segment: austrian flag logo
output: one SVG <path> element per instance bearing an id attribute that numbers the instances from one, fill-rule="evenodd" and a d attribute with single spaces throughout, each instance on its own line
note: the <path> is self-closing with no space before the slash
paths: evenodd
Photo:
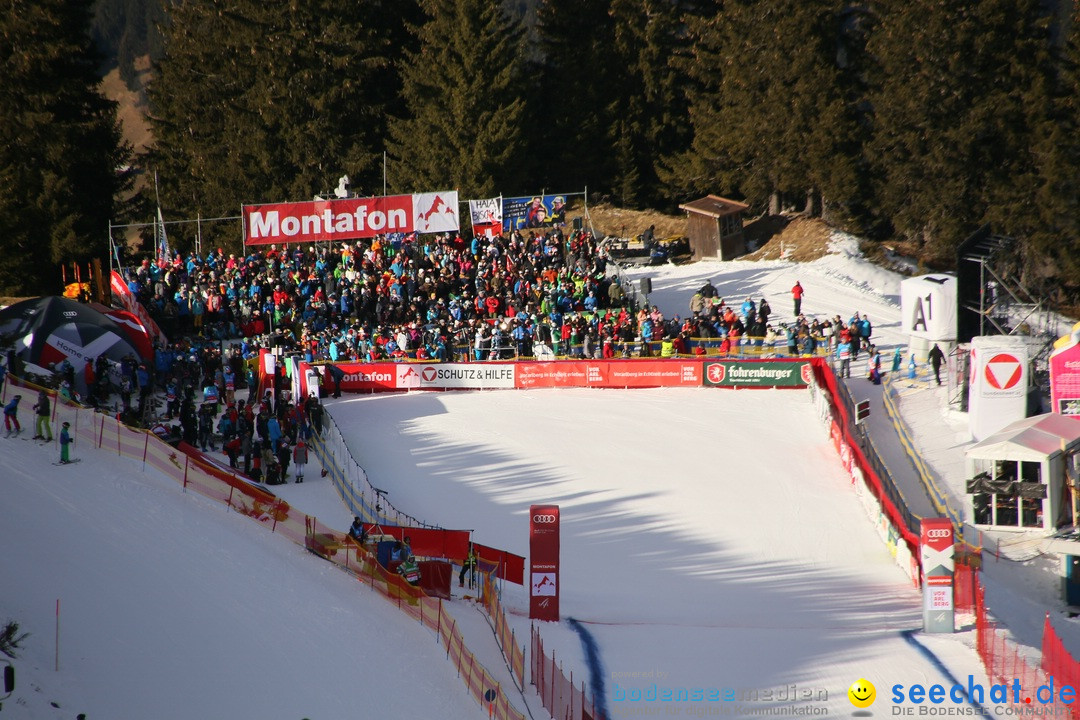
<path id="1" fill-rule="evenodd" d="M 985 366 L 984 376 L 989 387 L 998 390 L 1010 390 L 1017 386 L 1023 375 L 1023 365 L 1014 355 L 1007 353 L 999 353 L 990 359 Z"/>
<path id="2" fill-rule="evenodd" d="M 430 382 L 434 381 L 437 375 L 437 371 L 435 367 L 427 366 L 422 370 L 421 375 L 425 382 Z"/>

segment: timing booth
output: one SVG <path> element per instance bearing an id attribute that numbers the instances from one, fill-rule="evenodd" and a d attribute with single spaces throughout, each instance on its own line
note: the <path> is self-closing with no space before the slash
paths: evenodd
<path id="1" fill-rule="evenodd" d="M 968 502 L 966 506 L 967 522 L 990 529 L 1037 530 L 1052 532 L 1060 525 L 1070 523 L 1071 504 L 1066 476 L 1073 455 L 1080 450 L 1080 420 L 1053 413 L 1018 420 L 987 437 L 966 451 Z"/>
<path id="2" fill-rule="evenodd" d="M 957 281 L 955 276 L 947 274 L 931 274 L 906 279 L 900 283 L 902 329 L 909 337 L 909 348 L 920 361 L 925 360 L 932 345 L 937 342 L 945 354 L 949 354 L 957 339 Z"/>

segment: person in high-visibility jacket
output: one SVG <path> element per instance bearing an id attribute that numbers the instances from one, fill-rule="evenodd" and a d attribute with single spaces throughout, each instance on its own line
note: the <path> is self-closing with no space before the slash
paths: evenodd
<path id="1" fill-rule="evenodd" d="M 674 344 L 671 336 L 667 336 L 662 340 L 661 347 L 661 358 L 669 358 L 674 356 Z"/>
<path id="2" fill-rule="evenodd" d="M 471 571 L 475 571 L 477 564 L 477 558 L 474 547 L 470 542 L 467 557 L 463 563 L 459 576 L 459 587 L 464 587 L 465 575 Z"/>

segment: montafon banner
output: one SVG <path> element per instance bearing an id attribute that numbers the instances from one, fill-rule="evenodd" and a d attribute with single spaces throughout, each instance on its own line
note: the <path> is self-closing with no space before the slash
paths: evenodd
<path id="1" fill-rule="evenodd" d="M 456 190 L 408 195 L 320 200 L 307 202 L 268 204 L 244 206 L 242 213 L 246 245 L 340 241 L 367 238 L 390 233 L 422 233 L 455 232 L 459 230 L 458 197 Z"/>

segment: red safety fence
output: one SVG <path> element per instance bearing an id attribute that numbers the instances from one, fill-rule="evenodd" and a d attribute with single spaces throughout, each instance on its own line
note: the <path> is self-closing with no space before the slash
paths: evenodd
<path id="1" fill-rule="evenodd" d="M 1056 717 L 1077 717 L 1075 703 L 1061 703 L 1058 694 L 1064 680 L 1055 674 L 1053 682 L 1053 692 L 1048 693 L 1046 688 L 1053 673 L 1046 671 L 1046 657 L 1044 649 L 1043 666 L 1028 654 L 989 618 L 985 602 L 985 592 L 976 573 L 974 580 L 976 627 L 976 647 L 991 685 L 1006 685 L 1005 703 L 998 703 L 987 694 L 981 701 L 990 704 L 1004 704 L 1012 706 L 1015 714 L 1032 714 L 1033 709 L 1044 715 L 1052 715 Z M 1056 657 L 1063 666 L 1067 656 L 1071 667 L 1058 667 L 1067 676 L 1075 677 L 1076 669 L 1075 662 L 1065 653 Z M 1020 682 L 1020 692 L 1015 694 L 1013 687 L 1016 680 Z M 1047 644 L 1044 633 L 1044 648 Z"/>
<path id="2" fill-rule="evenodd" d="M 1080 697 L 1080 665 L 1072 655 L 1065 647 L 1060 637 L 1052 624 L 1048 613 L 1045 618 L 1043 635 L 1041 668 L 1048 676 L 1053 677 L 1056 691 L 1066 684 L 1077 691 L 1076 695 Z M 1070 707 L 1073 720 L 1080 720 L 1080 703 L 1074 702 Z"/>
<path id="3" fill-rule="evenodd" d="M 572 672 L 568 678 L 563 671 L 561 664 L 557 666 L 554 651 L 549 656 L 545 653 L 542 639 L 537 628 L 533 626 L 531 630 L 530 658 L 531 680 L 539 695 L 544 708 L 557 720 L 598 720 L 602 717 L 598 714 L 593 702 L 586 693 L 584 680 L 579 687 L 575 685 Z"/>
<path id="4" fill-rule="evenodd" d="M 957 611 L 974 612 L 976 601 L 975 595 L 978 569 L 968 565 L 957 563 L 954 570 L 954 607 Z"/>
<path id="5" fill-rule="evenodd" d="M 107 416 L 57 397 L 55 392 L 20 380 L 9 375 L 1 393 L 5 401 L 15 387 L 36 391 L 44 389 L 56 400 L 54 416 L 58 422 L 69 421 L 74 445 L 81 450 L 90 448 L 123 456 L 149 466 L 181 484 L 184 489 L 218 501 L 359 577 L 364 585 L 378 591 L 408 615 L 435 632 L 471 695 L 492 717 L 501 720 L 525 720 L 525 716 L 511 705 L 500 684 L 467 647 L 454 619 L 444 607 L 441 599 L 430 597 L 395 573 L 390 573 L 377 563 L 373 554 L 346 535 L 291 507 L 288 503 L 236 473 L 171 446 L 150 432 L 125 426 L 115 417 Z"/>

